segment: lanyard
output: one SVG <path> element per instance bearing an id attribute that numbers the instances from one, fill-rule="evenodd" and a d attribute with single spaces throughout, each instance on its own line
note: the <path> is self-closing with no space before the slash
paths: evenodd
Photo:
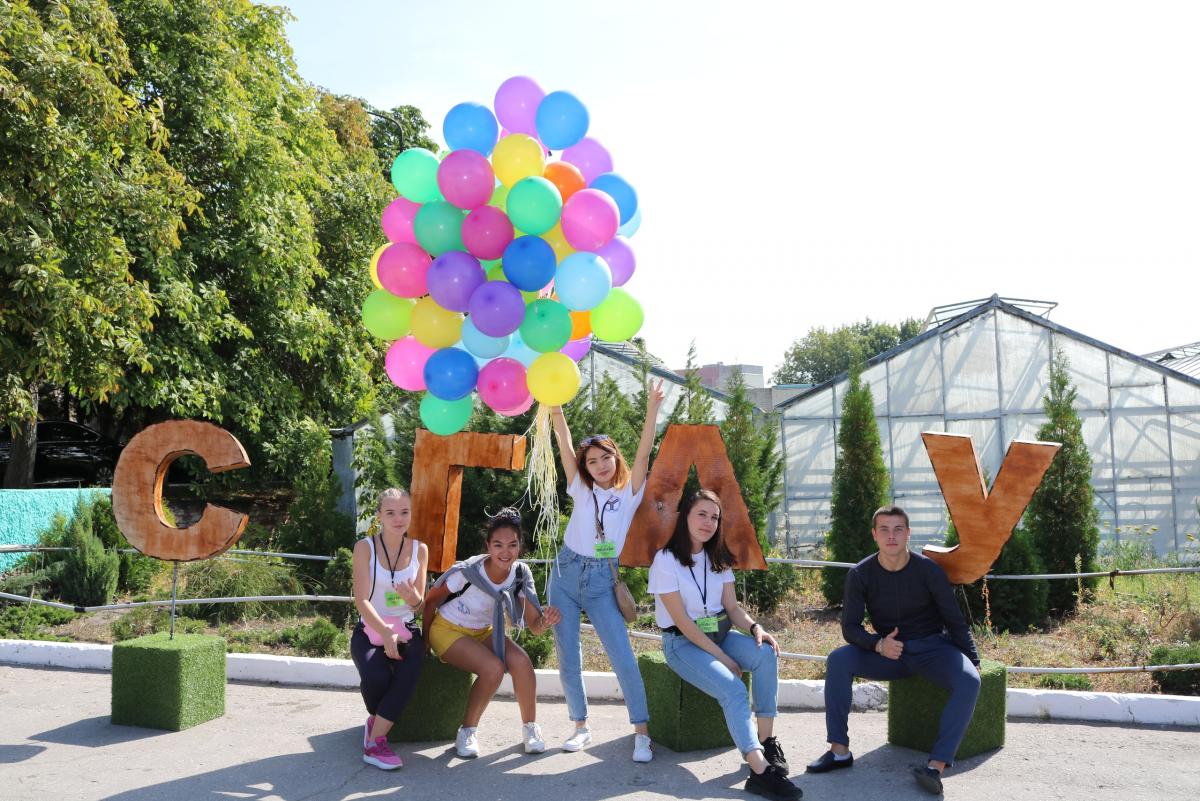
<path id="1" fill-rule="evenodd" d="M 383 538 L 383 534 L 379 535 L 379 543 L 383 550 L 387 566 L 390 572 L 392 585 L 395 586 L 395 574 L 398 561 L 401 558 L 407 538 L 407 532 L 404 533 L 395 562 L 391 558 Z"/>
<path id="2" fill-rule="evenodd" d="M 708 572 L 707 555 L 706 551 L 702 550 L 703 557 L 705 563 L 703 572 L 704 578 L 704 584 L 701 590 L 701 585 L 694 575 L 693 566 L 689 566 L 689 572 L 697 588 L 701 595 L 705 617 L 708 615 L 707 604 L 707 576 Z"/>
<path id="3" fill-rule="evenodd" d="M 615 495 L 607 500 L 602 511 L 594 492 L 592 495 L 595 512 L 595 527 L 597 539 L 601 541 L 605 541 L 605 534 L 603 516 L 605 512 L 616 509 L 620 501 Z"/>

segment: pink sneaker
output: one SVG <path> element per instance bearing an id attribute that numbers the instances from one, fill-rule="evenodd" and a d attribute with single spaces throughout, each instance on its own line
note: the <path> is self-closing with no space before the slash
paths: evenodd
<path id="1" fill-rule="evenodd" d="M 363 745 L 364 749 L 368 748 L 371 743 L 370 733 L 371 733 L 375 719 L 375 715 L 370 715 L 367 719 L 364 727 L 363 736 Z"/>
<path id="2" fill-rule="evenodd" d="M 369 746 L 364 748 L 363 757 L 364 762 L 384 770 L 394 770 L 402 767 L 403 763 L 399 756 L 392 751 L 385 737 L 379 737 Z"/>

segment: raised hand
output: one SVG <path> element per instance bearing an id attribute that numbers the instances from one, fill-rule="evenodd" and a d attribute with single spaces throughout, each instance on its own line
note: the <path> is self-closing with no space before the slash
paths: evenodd
<path id="1" fill-rule="evenodd" d="M 881 640 L 877 651 L 884 657 L 895 660 L 899 659 L 903 651 L 904 643 L 896 639 L 899 632 L 898 627 Z"/>

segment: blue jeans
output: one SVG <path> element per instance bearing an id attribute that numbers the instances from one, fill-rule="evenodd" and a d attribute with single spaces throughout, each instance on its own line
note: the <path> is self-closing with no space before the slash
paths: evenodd
<path id="1" fill-rule="evenodd" d="M 663 650 L 667 663 L 681 678 L 717 700 L 722 708 L 729 732 L 740 752 L 744 755 L 762 748 L 751 715 L 750 701 L 740 675 L 735 676 L 726 666 L 681 634 L 663 633 Z M 765 718 L 777 716 L 777 692 L 778 686 L 777 657 L 770 644 L 756 645 L 755 638 L 731 630 L 718 646 L 741 667 L 752 674 L 751 690 L 755 717 Z"/>
<path id="2" fill-rule="evenodd" d="M 645 689 L 630 642 L 627 627 L 616 603 L 613 589 L 614 583 L 609 560 L 586 557 L 564 547 L 550 571 L 548 601 L 562 612 L 562 621 L 553 628 L 560 673 L 570 719 L 577 722 L 588 719 L 587 700 L 582 677 L 582 650 L 580 640 L 581 613 L 585 611 L 600 638 L 620 685 L 631 723 L 635 725 L 648 722 L 649 715 Z"/>
<path id="3" fill-rule="evenodd" d="M 854 645 L 843 646 L 829 653 L 824 693 L 828 742 L 848 745 L 848 717 L 851 705 L 853 677 L 859 677 L 877 680 L 891 680 L 904 678 L 916 673 L 949 690 L 950 695 L 942 714 L 930 758 L 951 764 L 972 717 L 980 686 L 980 677 L 968 658 L 943 633 L 906 641 L 900 659 L 893 660 Z"/>

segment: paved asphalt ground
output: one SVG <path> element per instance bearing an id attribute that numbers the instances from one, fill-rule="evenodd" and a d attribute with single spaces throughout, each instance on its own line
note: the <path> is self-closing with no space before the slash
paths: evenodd
<path id="1" fill-rule="evenodd" d="M 485 714 L 480 731 L 482 757 L 468 761 L 457 758 L 449 742 L 399 747 L 406 767 L 388 774 L 360 762 L 363 713 L 360 697 L 352 691 L 229 684 L 226 716 L 179 733 L 110 725 L 110 674 L 0 666 L 0 801 L 194 801 L 299 801 L 309 799 L 433 799 L 483 801 L 599 801 L 603 799 L 754 799 L 742 790 L 747 770 L 732 750 L 678 754 L 658 745 L 654 762 L 644 766 L 630 761 L 632 743 L 623 706 L 613 703 L 592 705 L 593 746 L 581 753 L 567 754 L 554 747 L 569 730 L 563 703 L 540 703 L 539 716 L 552 749 L 539 756 L 526 756 L 519 746 L 519 717 L 513 700 L 497 699 Z M 961 762 L 946 777 L 946 799 L 1043 801 L 1051 799 L 1194 800 L 1200 796 L 1200 730 L 1009 720 L 1005 749 Z M 856 766 L 830 775 L 808 776 L 797 772 L 824 749 L 822 713 L 784 711 L 776 729 L 806 799 L 814 801 L 926 799 L 908 774 L 908 766 L 922 761 L 922 754 L 885 745 L 886 714 L 877 712 L 855 713 L 850 720 Z"/>

